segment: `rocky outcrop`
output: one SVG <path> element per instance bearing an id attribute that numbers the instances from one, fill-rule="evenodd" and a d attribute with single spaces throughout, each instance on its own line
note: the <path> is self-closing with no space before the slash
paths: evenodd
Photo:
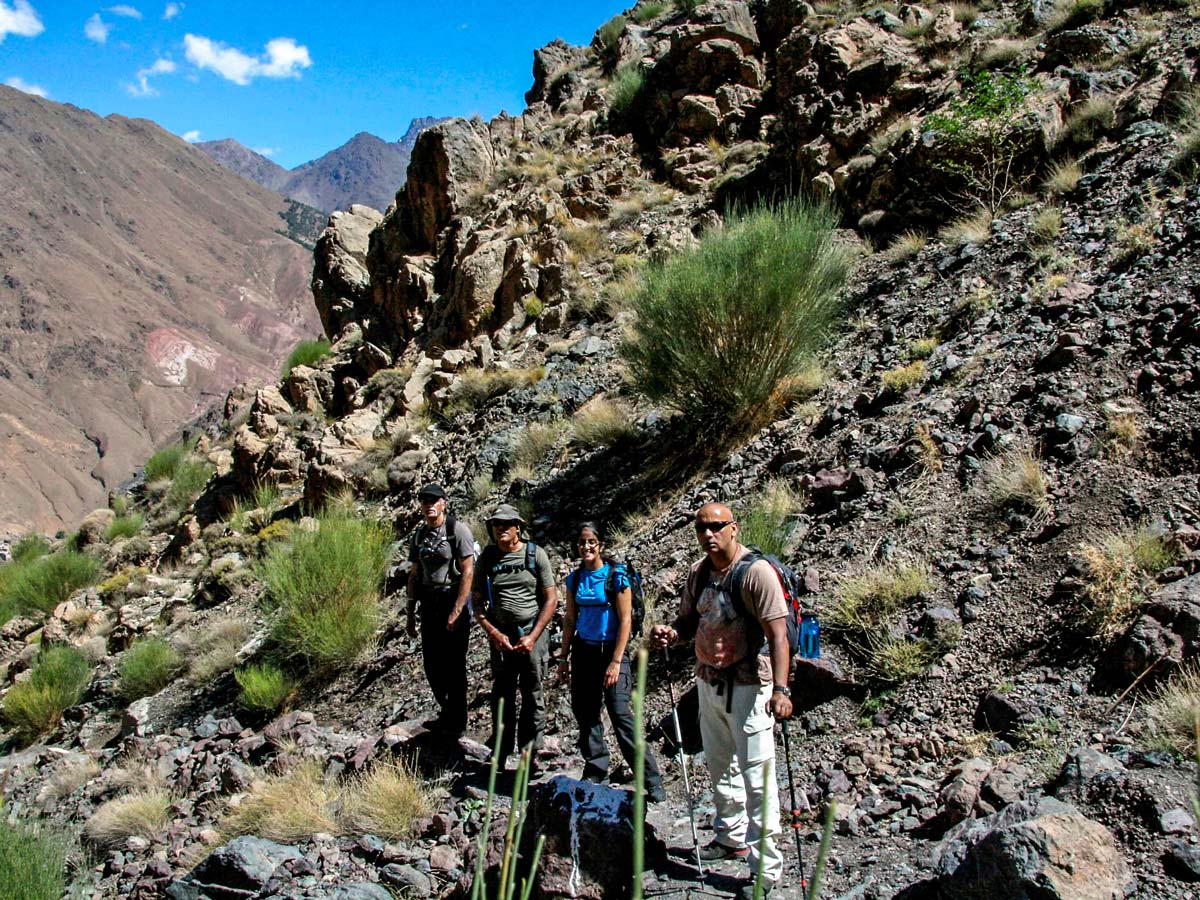
<path id="1" fill-rule="evenodd" d="M 370 317 L 369 305 L 372 297 L 370 274 L 366 266 L 371 231 L 383 220 L 382 214 L 368 207 L 354 204 L 348 212 L 335 212 L 318 240 L 315 251 L 312 284 L 314 298 L 324 331 L 331 340 L 336 340 L 347 325 Z"/>

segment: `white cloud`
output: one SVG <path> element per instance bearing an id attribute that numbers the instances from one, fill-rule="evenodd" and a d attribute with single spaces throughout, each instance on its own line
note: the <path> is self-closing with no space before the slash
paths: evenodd
<path id="1" fill-rule="evenodd" d="M 182 134 L 182 139 L 189 143 L 195 143 L 199 141 L 202 133 L 198 130 L 191 130 Z"/>
<path id="2" fill-rule="evenodd" d="M 162 17 L 165 20 L 169 20 L 174 18 L 181 14 L 184 5 L 182 3 L 174 2 L 170 2 L 166 4 Z"/>
<path id="3" fill-rule="evenodd" d="M 247 85 L 256 77 L 280 78 L 299 77 L 299 70 L 313 65 L 307 47 L 297 44 L 293 38 L 275 38 L 267 43 L 265 57 L 256 58 L 205 37 L 187 34 L 184 39 L 186 58 L 200 69 L 210 69 L 226 79 L 240 85 Z"/>
<path id="4" fill-rule="evenodd" d="M 124 85 L 126 90 L 131 96 L 140 97 L 158 96 L 158 91 L 148 82 L 151 76 L 174 73 L 177 68 L 176 64 L 168 58 L 159 58 L 151 66 L 138 70 L 136 74 L 137 83 Z"/>
<path id="5" fill-rule="evenodd" d="M 26 37 L 32 37 L 39 34 L 45 29 L 37 12 L 27 0 L 16 0 L 11 8 L 5 0 L 0 0 L 0 43 L 9 34 L 14 34 Z"/>
<path id="6" fill-rule="evenodd" d="M 28 83 L 18 76 L 12 76 L 5 81 L 7 85 L 25 93 L 44 98 L 49 96 L 48 91 L 43 87 Z"/>
<path id="7" fill-rule="evenodd" d="M 112 26 L 102 20 L 99 13 L 95 13 L 86 22 L 84 28 L 85 35 L 91 40 L 99 44 L 105 44 Z"/>
<path id="8" fill-rule="evenodd" d="M 279 151 L 279 148 L 269 147 L 259 147 L 255 148 L 250 148 L 253 152 L 265 157 L 271 157 Z"/>
<path id="9" fill-rule="evenodd" d="M 107 11 L 118 16 L 140 20 L 143 18 L 142 13 L 136 8 L 130 5 L 120 4 L 108 8 Z"/>

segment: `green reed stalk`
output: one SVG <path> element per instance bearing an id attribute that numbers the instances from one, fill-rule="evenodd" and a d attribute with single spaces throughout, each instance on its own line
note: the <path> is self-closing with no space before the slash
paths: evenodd
<path id="1" fill-rule="evenodd" d="M 645 755 L 646 750 L 644 720 L 644 704 L 648 651 L 644 648 L 638 652 L 637 664 L 636 687 L 632 697 L 635 735 L 633 847 L 633 871 L 632 900 L 643 900 L 644 841 L 645 792 L 644 783 Z"/>

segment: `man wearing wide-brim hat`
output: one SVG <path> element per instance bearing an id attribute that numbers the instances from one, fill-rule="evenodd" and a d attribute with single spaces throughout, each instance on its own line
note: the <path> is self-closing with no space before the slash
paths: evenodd
<path id="1" fill-rule="evenodd" d="M 501 768 L 515 746 L 540 746 L 544 726 L 545 710 L 541 683 L 548 663 L 548 625 L 559 602 L 550 561 L 544 549 L 522 539 L 521 532 L 526 523 L 516 508 L 509 504 L 499 504 L 486 521 L 492 542 L 482 553 L 474 570 L 473 605 L 477 620 L 491 643 L 493 743 L 495 749 L 498 704 L 504 700 L 503 725 L 499 743 Z"/>

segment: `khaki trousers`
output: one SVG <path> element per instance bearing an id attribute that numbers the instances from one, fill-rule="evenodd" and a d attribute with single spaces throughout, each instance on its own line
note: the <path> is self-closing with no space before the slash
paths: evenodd
<path id="1" fill-rule="evenodd" d="M 774 883 L 781 878 L 783 867 L 780 845 L 781 834 L 779 800 L 775 771 L 774 720 L 766 708 L 771 695 L 772 685 L 732 684 L 732 701 L 726 696 L 731 686 L 727 683 L 712 685 L 697 678 L 700 727 L 705 756 L 713 787 L 716 811 L 713 826 L 717 841 L 731 847 L 749 846 L 751 873 L 757 872 L 761 824 L 765 804 L 766 836 L 764 851 L 764 879 Z"/>

